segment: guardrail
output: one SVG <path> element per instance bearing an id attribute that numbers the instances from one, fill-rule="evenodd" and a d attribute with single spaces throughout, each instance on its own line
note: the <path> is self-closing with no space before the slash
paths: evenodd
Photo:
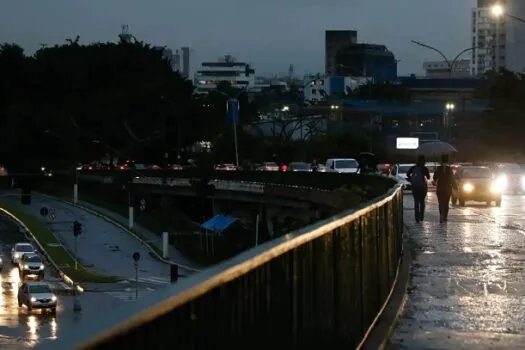
<path id="1" fill-rule="evenodd" d="M 125 309 L 112 314 L 106 314 L 95 322 L 85 319 L 78 329 L 84 329 L 39 347 L 43 349 L 109 349 L 116 348 L 139 349 L 214 349 L 237 348 L 263 349 L 272 348 L 300 349 L 323 346 L 330 349 L 358 348 L 377 322 L 379 315 L 388 301 L 395 283 L 402 255 L 403 213 L 403 198 L 401 189 L 397 186 L 385 195 L 359 208 L 347 211 L 256 247 L 220 264 L 143 298 Z"/>
<path id="2" fill-rule="evenodd" d="M 212 180 L 208 183 L 214 186 L 216 190 L 223 190 L 256 193 L 260 194 L 269 192 L 276 194 L 279 188 L 302 190 L 331 191 L 347 185 L 355 185 L 366 190 L 369 194 L 368 198 L 374 198 L 379 196 L 396 183 L 394 180 L 381 176 L 367 176 L 356 174 L 318 173 L 286 172 L 234 171 L 213 171 L 204 176 Z M 176 187 L 190 187 L 193 180 L 201 179 L 204 175 L 195 171 L 173 171 L 167 172 L 157 171 L 141 172 L 137 174 L 129 172 L 106 172 L 88 171 L 79 174 L 79 178 L 88 181 L 110 184 L 115 183 L 127 183 L 132 180 L 133 184 L 142 185 Z"/>

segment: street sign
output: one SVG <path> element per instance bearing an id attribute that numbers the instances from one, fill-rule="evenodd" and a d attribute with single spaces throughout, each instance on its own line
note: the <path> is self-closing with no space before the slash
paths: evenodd
<path id="1" fill-rule="evenodd" d="M 146 204 L 146 200 L 145 199 L 141 199 L 140 202 L 141 205 L 145 206 Z"/>
<path id="2" fill-rule="evenodd" d="M 49 212 L 48 208 L 46 207 L 42 207 L 40 210 L 41 217 L 42 216 L 48 216 Z"/>
<path id="3" fill-rule="evenodd" d="M 398 137 L 396 140 L 396 148 L 399 149 L 405 149 L 414 150 L 419 148 L 419 138 L 415 137 Z"/>
<path id="4" fill-rule="evenodd" d="M 50 208 L 49 211 L 50 214 L 53 215 L 55 214 L 55 208 Z"/>
<path id="5" fill-rule="evenodd" d="M 140 208 L 141 211 L 145 211 L 146 207 L 143 205 L 141 205 Z"/>
<path id="6" fill-rule="evenodd" d="M 134 252 L 132 256 L 133 260 L 136 262 L 138 262 L 140 260 L 141 256 L 139 252 Z"/>
<path id="7" fill-rule="evenodd" d="M 47 217 L 51 220 L 55 220 L 55 215 L 53 214 L 51 214 Z"/>

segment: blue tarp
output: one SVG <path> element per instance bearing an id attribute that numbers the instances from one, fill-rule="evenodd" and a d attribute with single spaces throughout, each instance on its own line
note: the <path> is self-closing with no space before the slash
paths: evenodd
<path id="1" fill-rule="evenodd" d="M 229 227 L 235 222 L 239 219 L 229 216 L 221 215 L 217 215 L 212 218 L 202 224 L 201 223 L 201 228 L 205 229 L 206 230 L 221 233 Z"/>

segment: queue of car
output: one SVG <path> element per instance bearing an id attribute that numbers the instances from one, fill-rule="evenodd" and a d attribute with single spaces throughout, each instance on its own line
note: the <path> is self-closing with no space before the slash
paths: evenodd
<path id="1" fill-rule="evenodd" d="M 52 315 L 56 315 L 57 305 L 57 297 L 52 290 L 48 283 L 43 281 L 45 274 L 45 267 L 44 262 L 31 243 L 25 242 L 20 242 L 13 245 L 10 254 L 10 259 L 13 266 L 17 268 L 20 278 L 20 284 L 17 294 L 18 307 L 25 306 L 29 314 L 34 310 L 50 311 Z M 3 267 L 3 262 L 0 258 L 0 267 Z"/>

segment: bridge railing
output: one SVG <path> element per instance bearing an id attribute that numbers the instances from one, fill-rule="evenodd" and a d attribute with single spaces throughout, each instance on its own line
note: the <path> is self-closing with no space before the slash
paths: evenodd
<path id="1" fill-rule="evenodd" d="M 357 209 L 347 211 L 256 247 L 214 267 L 146 296 L 117 313 L 103 314 L 94 322 L 88 318 L 78 325 L 83 329 L 41 346 L 48 349 L 228 349 L 239 348 L 262 349 L 275 348 L 298 349 L 314 346 L 324 346 L 328 349 L 356 349 L 372 328 L 388 298 L 395 282 L 402 254 L 403 212 L 403 198 L 401 190 L 397 186 L 384 196 Z"/>

